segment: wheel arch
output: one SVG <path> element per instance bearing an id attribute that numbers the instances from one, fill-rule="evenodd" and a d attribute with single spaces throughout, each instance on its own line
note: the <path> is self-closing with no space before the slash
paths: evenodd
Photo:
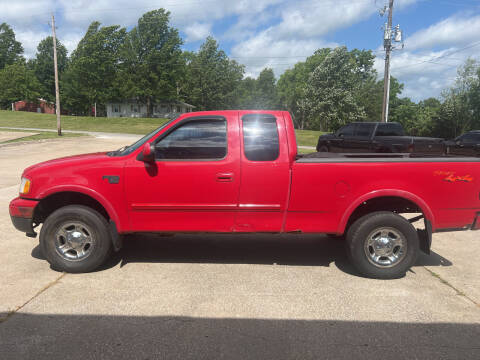
<path id="1" fill-rule="evenodd" d="M 45 211 L 45 206 L 50 213 L 59 208 L 66 205 L 71 205 L 75 204 L 88 206 L 96 210 L 104 216 L 108 220 L 112 220 L 118 227 L 120 224 L 118 215 L 113 206 L 100 194 L 91 189 L 77 186 L 57 186 L 49 189 L 39 194 L 40 201 L 36 208 L 35 212 L 42 211 L 42 207 L 41 204 L 43 203 L 43 211 Z"/>
<path id="2" fill-rule="evenodd" d="M 387 190 L 375 191 L 365 194 L 357 199 L 356 201 L 352 202 L 343 215 L 337 230 L 337 233 L 342 234 L 346 231 L 347 227 L 362 214 L 362 208 L 366 205 L 365 209 L 370 212 L 383 210 L 396 212 L 400 207 L 410 206 L 412 209 L 422 213 L 426 221 L 428 221 L 431 226 L 433 232 L 435 229 L 435 221 L 433 213 L 425 201 L 415 194 L 401 190 L 391 189 L 393 190 Z"/>

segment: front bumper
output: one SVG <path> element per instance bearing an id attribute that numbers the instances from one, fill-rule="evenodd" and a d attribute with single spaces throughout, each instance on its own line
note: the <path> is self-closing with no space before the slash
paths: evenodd
<path id="1" fill-rule="evenodd" d="M 27 236 L 33 237 L 37 236 L 33 228 L 33 215 L 35 207 L 38 205 L 39 201 L 34 200 L 30 200 L 24 199 L 17 197 L 11 201 L 9 207 L 9 211 L 11 218 L 12 222 L 16 229 L 27 234 Z"/>

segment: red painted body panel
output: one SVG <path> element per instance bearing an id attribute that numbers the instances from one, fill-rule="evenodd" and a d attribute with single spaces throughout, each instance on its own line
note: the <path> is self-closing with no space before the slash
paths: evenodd
<path id="1" fill-rule="evenodd" d="M 111 218 L 116 224 L 120 232 L 128 231 L 128 215 L 125 204 L 123 175 L 125 159 L 108 156 L 104 153 L 96 153 L 68 157 L 52 160 L 31 166 L 24 171 L 24 176 L 33 181 L 27 197 L 31 199 L 43 199 L 51 195 L 61 192 L 78 192 L 89 196 L 98 201 L 105 209 Z M 120 176 L 120 182 L 116 184 L 111 184 L 102 176 L 113 175 Z"/>
<path id="2" fill-rule="evenodd" d="M 235 231 L 242 232 L 279 232 L 282 230 L 283 214 L 286 209 L 290 179 L 290 171 L 289 150 L 287 146 L 280 146 L 280 152 L 278 158 L 273 161 L 250 161 L 245 157 L 243 141 L 240 141 L 241 149 L 240 153 L 241 163 L 241 182 L 240 193 L 238 202 L 239 206 L 235 224 Z M 287 144 L 287 140 L 285 124 L 283 113 L 275 113 L 279 138 L 279 143 L 283 145 Z M 240 122 L 243 115 L 254 113 L 271 113 L 262 111 L 243 111 L 239 114 Z M 240 139 L 243 139 L 243 133 L 242 126 L 240 126 Z"/>
<path id="3" fill-rule="evenodd" d="M 343 233 L 349 217 L 362 202 L 376 197 L 393 196 L 401 197 L 416 203 L 431 222 L 433 229 L 458 228 L 473 224 L 476 212 L 480 210 L 479 192 L 480 186 L 480 168 L 478 163 L 446 162 L 416 163 L 412 162 L 402 163 L 294 163 L 293 168 L 292 189 L 289 209 L 285 231 L 292 231 L 300 229 L 305 232 L 317 232 L 320 225 L 324 232 Z M 437 175 L 439 171 L 447 171 L 462 174 L 467 172 L 475 178 L 470 182 L 445 182 L 445 177 Z"/>
<path id="4" fill-rule="evenodd" d="M 240 185 L 240 170 L 238 124 L 238 112 L 221 113 L 227 119 L 227 154 L 224 159 L 216 161 L 156 161 L 152 163 L 145 163 L 136 159 L 136 155 L 126 160 L 125 171 L 125 193 L 130 220 L 129 226 L 131 231 L 200 231 L 229 232 L 233 230 Z M 182 120 L 187 116 L 183 116 L 162 131 L 157 137 L 153 138 L 151 142 Z M 224 174 L 229 174 L 231 181 L 220 181 Z M 195 115 L 202 116 L 202 112 Z"/>
<path id="5" fill-rule="evenodd" d="M 9 212 L 11 216 L 15 217 L 28 218 L 32 218 L 34 209 L 38 205 L 39 201 L 32 200 L 28 200 L 17 197 L 10 202 L 9 207 Z"/>
<path id="6" fill-rule="evenodd" d="M 20 207 L 30 206 L 34 208 L 38 201 L 58 192 L 79 192 L 91 197 L 100 203 L 115 222 L 120 233 L 149 231 L 166 232 L 285 232 L 298 231 L 316 233 L 343 233 L 350 216 L 363 202 L 376 197 L 393 196 L 405 198 L 417 204 L 431 223 L 434 230 L 471 226 L 480 210 L 480 170 L 478 162 L 429 162 L 427 157 L 424 162 L 322 162 L 307 163 L 296 161 L 297 148 L 292 120 L 288 113 L 279 111 L 216 111 L 185 114 L 171 123 L 147 142 L 152 143 L 180 122 L 191 117 L 221 115 L 227 120 L 228 150 L 225 158 L 215 161 L 158 161 L 147 163 L 137 159 L 143 146 L 128 155 L 116 157 L 101 153 L 76 156 L 49 161 L 29 167 L 23 172 L 32 182 L 30 192 L 22 199 L 12 200 L 9 213 L 18 217 Z M 249 161 L 244 154 L 242 116 L 250 113 L 268 113 L 276 117 L 280 146 L 279 157 L 273 161 Z M 110 183 L 105 176 L 119 176 L 119 183 Z"/>

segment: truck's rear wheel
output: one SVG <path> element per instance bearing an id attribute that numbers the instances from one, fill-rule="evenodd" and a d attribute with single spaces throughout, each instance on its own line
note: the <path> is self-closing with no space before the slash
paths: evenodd
<path id="1" fill-rule="evenodd" d="M 328 146 L 324 145 L 323 145 L 319 148 L 318 152 L 329 152 L 329 150 Z"/>
<path id="2" fill-rule="evenodd" d="M 105 218 L 93 209 L 84 206 L 76 205 L 71 205 L 59 209 L 52 213 L 44 222 L 40 235 L 40 245 L 45 257 L 55 270 L 64 271 L 74 273 L 93 271 L 106 261 L 110 254 L 112 246 L 111 236 L 108 230 L 108 224 Z"/>
<path id="3" fill-rule="evenodd" d="M 417 232 L 413 226 L 404 218 L 392 212 L 376 212 L 364 216 L 354 222 L 347 232 L 347 248 L 348 254 L 352 262 L 359 272 L 366 276 L 373 278 L 386 279 L 392 279 L 404 276 L 406 272 L 414 263 L 418 255 L 419 243 Z"/>

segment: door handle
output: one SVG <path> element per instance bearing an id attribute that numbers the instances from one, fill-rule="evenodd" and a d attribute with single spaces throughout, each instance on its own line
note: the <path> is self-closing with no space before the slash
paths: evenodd
<path id="1" fill-rule="evenodd" d="M 233 181 L 234 175 L 233 173 L 218 173 L 216 176 L 217 182 L 231 182 Z"/>

